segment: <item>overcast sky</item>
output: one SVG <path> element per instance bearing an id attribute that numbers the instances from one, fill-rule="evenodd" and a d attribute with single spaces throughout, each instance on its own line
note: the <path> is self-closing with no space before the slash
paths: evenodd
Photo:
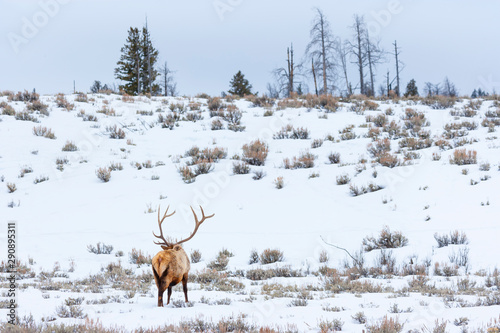
<path id="1" fill-rule="evenodd" d="M 271 70 L 285 65 L 287 46 L 293 42 L 297 58 L 302 58 L 307 44 L 315 7 L 321 8 L 329 21 L 334 34 L 346 39 L 353 37 L 349 27 L 352 23 L 354 14 L 364 15 L 372 36 L 377 36 L 385 50 L 392 51 L 392 44 L 396 39 L 402 50 L 400 58 L 406 64 L 401 76 L 403 89 L 411 78 L 415 79 L 421 93 L 424 82 L 441 82 L 446 75 L 455 83 L 461 94 L 470 94 L 475 87 L 500 92 L 500 19 L 500 1 L 420 0 L 398 1 L 358 0 L 354 1 L 242 0 L 195 0 L 189 1 L 151 0 L 0 0 L 0 90 L 36 89 L 40 93 L 73 92 L 73 79 L 78 91 L 87 91 L 95 79 L 107 84 L 121 83 L 114 78 L 114 70 L 130 26 L 143 27 L 146 15 L 155 47 L 159 50 L 160 62 L 168 61 L 169 66 L 174 70 L 179 92 L 188 95 L 204 92 L 215 95 L 228 90 L 231 77 L 240 69 L 258 92 L 265 92 L 267 82 L 273 81 Z M 384 76 L 388 69 L 394 75 L 394 62 L 391 56 L 390 61 L 378 66 L 376 87 L 385 81 Z M 354 67 L 350 69 L 349 75 L 354 84 L 358 82 Z"/>

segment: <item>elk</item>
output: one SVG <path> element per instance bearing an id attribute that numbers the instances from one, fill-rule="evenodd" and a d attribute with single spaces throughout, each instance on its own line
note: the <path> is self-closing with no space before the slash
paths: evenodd
<path id="1" fill-rule="evenodd" d="M 192 207 L 190 207 L 195 219 L 195 228 L 189 237 L 182 240 L 174 242 L 170 240 L 165 239 L 162 228 L 162 224 L 165 219 L 175 214 L 175 212 L 168 214 L 169 206 L 160 220 L 160 206 L 158 210 L 158 223 L 160 231 L 160 235 L 156 235 L 153 231 L 153 235 L 162 241 L 154 241 L 154 243 L 161 246 L 163 250 L 157 253 L 152 260 L 152 266 L 154 277 L 158 290 L 158 307 L 163 307 L 163 295 L 165 290 L 168 289 L 167 305 L 169 304 L 172 291 L 172 287 L 182 281 L 185 298 L 185 302 L 188 302 L 187 286 L 190 263 L 189 259 L 181 244 L 191 239 L 196 233 L 200 225 L 207 219 L 212 218 L 215 214 L 205 216 L 203 209 L 200 205 L 202 216 L 201 220 L 198 220 L 198 217 Z"/>

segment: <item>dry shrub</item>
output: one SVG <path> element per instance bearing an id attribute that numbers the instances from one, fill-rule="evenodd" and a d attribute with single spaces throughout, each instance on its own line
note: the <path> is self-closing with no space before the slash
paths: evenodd
<path id="1" fill-rule="evenodd" d="M 50 128 L 40 126 L 37 126 L 33 127 L 33 134 L 36 136 L 42 136 L 46 138 L 52 139 L 56 139 L 55 135 L 54 134 Z"/>
<path id="2" fill-rule="evenodd" d="M 391 122 L 383 126 L 383 131 L 387 133 L 391 139 L 397 139 L 408 135 L 407 134 L 406 132 L 402 130 L 401 126 L 393 120 Z"/>
<path id="3" fill-rule="evenodd" d="M 340 163 L 340 153 L 336 152 L 332 152 L 328 155 L 328 159 L 330 163 L 331 164 L 336 164 Z"/>
<path id="4" fill-rule="evenodd" d="M 464 148 L 465 149 L 455 149 L 455 150 L 452 157 L 451 155 L 449 160 L 450 164 L 453 164 L 459 165 L 476 164 L 477 162 L 477 152 L 474 150 L 468 150 Z"/>
<path id="5" fill-rule="evenodd" d="M 447 277 L 456 276 L 459 274 L 458 269 L 458 265 L 449 265 L 446 263 L 442 263 L 436 262 L 434 268 L 434 275 L 439 276 L 443 276 Z"/>
<path id="6" fill-rule="evenodd" d="M 104 114 L 108 116 L 116 116 L 116 113 L 114 109 L 109 107 L 105 105 L 104 105 L 102 109 L 95 112 Z"/>
<path id="7" fill-rule="evenodd" d="M 110 126 L 106 127 L 106 131 L 109 132 L 109 137 L 112 139 L 124 139 L 126 136 L 125 131 L 124 133 L 123 129 L 117 127 L 117 125 L 112 125 L 114 126 Z"/>
<path id="8" fill-rule="evenodd" d="M 268 248 L 263 251 L 260 255 L 260 262 L 263 264 L 267 264 L 284 261 L 284 255 L 282 251 L 278 249 L 270 249 Z"/>
<path id="9" fill-rule="evenodd" d="M 258 166 L 263 166 L 267 157 L 269 150 L 268 144 L 258 139 L 253 141 L 249 144 L 245 144 L 242 149 L 243 149 L 243 155 L 242 160 L 251 165 Z"/>
<path id="10" fill-rule="evenodd" d="M 96 169 L 96 176 L 103 182 L 109 182 L 109 181 L 111 177 L 111 170 L 108 168 L 101 168 L 103 167 Z"/>
<path id="11" fill-rule="evenodd" d="M 56 100 L 55 100 L 57 107 L 63 108 L 67 110 L 68 111 L 70 111 L 74 109 L 74 104 L 69 103 L 64 94 L 60 93 L 56 95 Z"/>
<path id="12" fill-rule="evenodd" d="M 183 166 L 179 168 L 178 167 L 178 171 L 181 176 L 183 181 L 188 184 L 194 182 L 196 177 L 196 175 L 191 169 L 189 166 Z"/>
<path id="13" fill-rule="evenodd" d="M 39 100 L 39 94 L 38 94 L 34 91 L 30 93 L 26 90 L 24 90 L 24 92 L 19 91 L 18 93 L 14 95 L 13 93 L 9 92 L 7 93 L 8 99 L 8 101 L 14 101 L 29 102 L 33 102 Z"/>
<path id="14" fill-rule="evenodd" d="M 354 125 L 348 125 L 348 126 L 344 128 L 345 129 L 339 131 L 340 136 L 341 140 L 349 140 L 356 139 L 357 136 L 356 135 L 353 130 L 354 129 Z"/>
<path id="15" fill-rule="evenodd" d="M 208 109 L 211 111 L 217 111 L 223 107 L 222 102 L 220 97 L 210 97 L 208 100 Z"/>
<path id="16" fill-rule="evenodd" d="M 311 148 L 314 149 L 321 147 L 323 145 L 324 141 L 323 139 L 316 139 L 314 140 L 313 140 L 311 144 Z"/>
<path id="17" fill-rule="evenodd" d="M 128 103 L 134 103 L 134 98 L 131 96 L 125 93 L 122 97 L 122 101 Z"/>
<path id="18" fill-rule="evenodd" d="M 219 252 L 219 253 L 215 260 L 213 260 L 207 264 L 207 268 L 212 270 L 221 271 L 226 270 L 229 262 L 229 257 L 225 254 L 221 252 Z"/>
<path id="19" fill-rule="evenodd" d="M 325 112 L 334 112 L 338 110 L 340 106 L 338 100 L 330 94 L 325 94 L 318 96 L 314 94 L 307 94 L 305 97 L 305 106 L 309 108 L 319 108 L 325 110 Z"/>
<path id="20" fill-rule="evenodd" d="M 396 155 L 393 155 L 389 153 L 385 153 L 381 155 L 380 155 L 378 159 L 378 162 L 383 166 L 390 167 L 388 168 L 393 168 L 399 165 L 400 163 L 400 161 Z"/>
<path id="21" fill-rule="evenodd" d="M 444 247 L 450 245 L 461 245 L 468 244 L 469 242 L 467 236 L 464 232 L 460 232 L 457 230 L 449 232 L 449 235 L 445 234 L 444 235 L 440 235 L 437 233 L 434 234 L 434 237 L 438 244 L 438 248 Z"/>
<path id="22" fill-rule="evenodd" d="M 222 147 L 206 148 L 201 150 L 196 146 L 191 147 L 185 154 L 186 157 L 190 157 L 193 159 L 187 164 L 191 165 L 195 165 L 201 163 L 213 163 L 211 162 L 217 163 L 221 159 L 227 158 L 227 149 Z"/>
<path id="23" fill-rule="evenodd" d="M 423 127 L 428 126 L 431 124 L 426 120 L 425 115 L 423 112 L 417 112 L 416 110 L 409 108 L 408 107 L 405 111 L 405 115 L 401 118 L 404 120 L 404 125 L 405 129 L 410 130 L 414 134 L 418 133 L 421 129 Z"/>
<path id="24" fill-rule="evenodd" d="M 378 103 L 367 100 L 366 99 L 363 103 L 364 108 L 370 110 L 375 110 L 379 107 Z"/>
<path id="25" fill-rule="evenodd" d="M 201 174 L 207 174 L 211 171 L 213 170 L 213 165 L 211 160 L 204 159 L 202 160 L 198 160 L 196 164 L 194 166 L 194 172 L 196 176 L 200 175 Z"/>
<path id="26" fill-rule="evenodd" d="M 448 150 L 453 148 L 449 141 L 448 141 L 444 139 L 439 139 L 434 142 L 434 145 L 440 148 L 440 150 Z"/>
<path id="27" fill-rule="evenodd" d="M 281 176 L 279 176 L 274 180 L 273 184 L 274 183 L 276 188 L 278 189 L 282 189 L 284 186 L 284 178 Z"/>
<path id="28" fill-rule="evenodd" d="M 428 148 L 432 146 L 432 139 L 428 138 L 424 139 L 416 138 L 409 137 L 411 138 L 404 138 L 399 141 L 399 144 L 400 148 L 407 148 L 410 150 L 418 150 Z"/>
<path id="29" fill-rule="evenodd" d="M 258 95 L 250 95 L 246 97 L 247 100 L 252 103 L 252 107 L 262 107 L 271 108 L 274 104 L 276 99 L 272 98 L 266 96 L 268 95 L 256 96 Z"/>
<path id="30" fill-rule="evenodd" d="M 78 93 L 75 99 L 76 103 L 77 102 L 87 103 L 88 102 L 88 98 L 87 94 L 83 93 Z"/>
<path id="31" fill-rule="evenodd" d="M 430 96 L 423 99 L 423 104 L 429 106 L 433 109 L 444 109 L 453 107 L 457 99 L 455 97 L 451 97 L 439 95 L 435 96 Z"/>
<path id="32" fill-rule="evenodd" d="M 370 333 L 397 333 L 402 332 L 404 325 L 404 323 L 400 323 L 398 317 L 396 317 L 396 319 L 385 316 L 383 320 L 377 323 L 375 323 L 371 325 L 366 325 L 367 332 Z"/>
<path id="33" fill-rule="evenodd" d="M 191 261 L 191 263 L 197 263 L 201 261 L 202 255 L 200 251 L 198 250 L 193 250 L 190 255 Z"/>
<path id="34" fill-rule="evenodd" d="M 111 254 L 114 248 L 112 245 L 107 245 L 104 243 L 98 242 L 95 246 L 91 244 L 87 246 L 87 250 L 91 253 L 96 254 Z"/>
<path id="35" fill-rule="evenodd" d="M 211 130 L 220 130 L 224 129 L 224 126 L 221 120 L 220 119 L 216 119 L 211 122 Z"/>
<path id="36" fill-rule="evenodd" d="M 301 100 L 297 99 L 296 96 L 292 96 L 289 98 L 284 98 L 280 100 L 278 100 L 277 106 L 277 110 L 283 110 L 287 108 L 300 108 L 305 106 L 305 103 Z"/>
<path id="37" fill-rule="evenodd" d="M 372 192 L 375 192 L 384 188 L 374 183 L 370 183 L 366 186 L 363 186 L 359 187 L 353 184 L 350 184 L 349 189 L 352 196 L 357 196 L 365 194 Z M 343 184 L 339 184 L 339 179 L 337 176 L 337 182 L 338 186 Z"/>
<path id="38" fill-rule="evenodd" d="M 273 139 L 309 139 L 309 130 L 306 128 L 300 127 L 302 128 L 295 128 L 291 125 L 286 125 L 278 132 L 273 135 Z"/>
<path id="39" fill-rule="evenodd" d="M 152 257 L 149 255 L 143 253 L 142 250 L 138 250 L 134 248 L 133 248 L 129 254 L 129 261 L 130 263 L 139 265 L 146 264 L 150 264 L 152 261 Z"/>
<path id="40" fill-rule="evenodd" d="M 2 115 L 13 116 L 16 114 L 16 113 L 14 109 L 11 105 L 5 104 L 7 105 L 2 106 Z"/>
<path id="41" fill-rule="evenodd" d="M 77 151 L 78 149 L 78 148 L 74 142 L 70 141 L 66 141 L 65 145 L 62 147 L 62 151 L 71 151 L 69 152 Z"/>
<path id="42" fill-rule="evenodd" d="M 400 231 L 392 232 L 388 226 L 385 226 L 381 231 L 377 239 L 372 236 L 363 238 L 363 246 L 365 251 L 369 252 L 376 249 L 383 249 L 403 247 L 408 244 L 408 240 Z"/>
<path id="43" fill-rule="evenodd" d="M 7 186 L 8 193 L 12 193 L 16 191 L 17 189 L 16 185 L 14 184 L 16 183 L 12 183 L 8 182 L 7 184 L 6 182 L 6 188 Z"/>
<path id="44" fill-rule="evenodd" d="M 386 138 L 387 139 L 384 139 L 378 140 L 373 143 L 370 143 L 367 148 L 368 151 L 370 155 L 374 158 L 378 158 L 384 154 L 387 154 L 391 149 L 391 145 L 390 140 Z"/>
<path id="45" fill-rule="evenodd" d="M 28 112 L 27 111 L 23 111 L 21 112 L 16 112 L 15 114 L 15 118 L 16 120 L 27 121 L 31 121 L 36 123 L 40 121 L 35 117 Z"/>
<path id="46" fill-rule="evenodd" d="M 233 165 L 233 174 L 247 174 L 250 172 L 250 168 L 248 164 L 244 162 L 234 162 Z"/>
<path id="47" fill-rule="evenodd" d="M 48 110 L 48 105 L 41 102 L 42 101 L 36 100 L 31 103 L 27 103 L 26 105 L 26 109 L 32 112 L 38 112 L 41 114 L 45 115 L 49 115 Z"/>
<path id="48" fill-rule="evenodd" d="M 345 185 L 349 183 L 351 179 L 350 179 L 349 175 L 345 174 L 344 174 L 336 177 L 336 181 L 337 185 Z"/>
<path id="49" fill-rule="evenodd" d="M 288 169 L 311 168 L 314 167 L 314 161 L 316 157 L 316 156 L 308 152 L 306 152 L 301 154 L 298 158 L 294 156 L 291 162 L 289 158 L 285 158 L 283 161 L 283 168 Z"/>

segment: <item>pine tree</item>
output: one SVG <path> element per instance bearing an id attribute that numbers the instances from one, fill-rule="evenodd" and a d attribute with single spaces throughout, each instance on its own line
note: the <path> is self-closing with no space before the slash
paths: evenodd
<path id="1" fill-rule="evenodd" d="M 121 49 L 121 55 L 120 59 L 117 63 L 118 66 L 115 69 L 115 78 L 126 82 L 125 84 L 119 86 L 120 91 L 122 91 L 128 94 L 133 95 L 139 93 L 139 82 L 142 56 L 141 51 L 141 41 L 139 29 L 130 27 L 126 43 Z"/>
<path id="2" fill-rule="evenodd" d="M 142 93 L 150 93 L 153 95 L 157 94 L 161 91 L 159 85 L 155 83 L 159 74 L 156 68 L 156 64 L 158 57 L 158 52 L 152 44 L 151 38 L 148 30 L 147 25 L 140 32 L 138 28 L 130 28 L 128 37 L 126 43 L 121 49 L 121 56 L 115 69 L 115 78 L 127 82 L 118 88 L 127 94 L 134 95 Z"/>
<path id="3" fill-rule="evenodd" d="M 149 93 L 152 95 L 158 95 L 160 91 L 160 87 L 157 83 L 156 85 L 155 82 L 159 74 L 155 66 L 158 59 L 158 50 L 156 50 L 152 44 L 150 34 L 146 25 L 142 30 L 141 43 L 142 62 L 141 71 L 141 90 L 145 93 Z"/>
<path id="4" fill-rule="evenodd" d="M 477 98 L 478 96 L 477 90 L 475 89 L 474 89 L 471 95 L 471 98 Z"/>
<path id="5" fill-rule="evenodd" d="M 405 97 L 414 96 L 419 96 L 418 89 L 418 88 L 416 85 L 416 81 L 413 79 L 411 79 L 407 85 L 405 94 L 404 95 Z"/>
<path id="6" fill-rule="evenodd" d="M 237 95 L 241 97 L 245 95 L 251 95 L 252 93 L 251 91 L 252 85 L 250 85 L 248 80 L 244 78 L 244 75 L 240 72 L 242 71 L 238 71 L 233 77 L 231 81 L 230 80 L 230 85 L 231 89 L 228 91 L 230 94 Z"/>

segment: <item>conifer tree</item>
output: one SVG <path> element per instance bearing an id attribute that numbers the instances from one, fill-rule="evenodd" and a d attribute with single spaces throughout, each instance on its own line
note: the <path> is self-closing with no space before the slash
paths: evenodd
<path id="1" fill-rule="evenodd" d="M 119 90 L 131 95 L 136 95 L 142 93 L 150 93 L 153 95 L 160 93 L 160 86 L 155 82 L 159 74 L 156 68 L 156 63 L 158 59 L 158 52 L 153 46 L 147 25 L 141 31 L 137 28 L 130 28 L 128 37 L 125 44 L 121 49 L 121 56 L 115 69 L 115 78 L 125 82 L 125 84 L 119 86 Z"/>
<path id="2" fill-rule="evenodd" d="M 241 97 L 245 95 L 251 95 L 252 93 L 251 91 L 252 85 L 250 85 L 248 80 L 244 78 L 244 75 L 240 72 L 242 71 L 238 71 L 233 77 L 231 81 L 230 80 L 230 85 L 231 89 L 228 91 L 230 94 L 237 95 Z"/>
<path id="3" fill-rule="evenodd" d="M 125 45 L 121 49 L 121 55 L 120 59 L 117 63 L 117 67 L 115 69 L 115 78 L 127 82 L 119 87 L 120 90 L 128 94 L 132 95 L 140 93 L 139 88 L 140 73 L 142 56 L 141 53 L 141 43 L 139 29 L 130 27 Z"/>
<path id="4" fill-rule="evenodd" d="M 160 91 L 160 86 L 157 84 L 155 82 L 159 74 L 157 70 L 155 65 L 158 59 L 158 50 L 156 50 L 152 44 L 150 34 L 146 25 L 142 30 L 141 47 L 142 58 L 143 58 L 141 69 L 141 90 L 145 93 L 149 93 L 152 95 L 157 95 Z"/>
<path id="5" fill-rule="evenodd" d="M 404 95 L 405 97 L 414 96 L 419 96 L 418 89 L 418 88 L 416 85 L 416 81 L 413 79 L 411 79 L 407 85 L 405 94 Z"/>

